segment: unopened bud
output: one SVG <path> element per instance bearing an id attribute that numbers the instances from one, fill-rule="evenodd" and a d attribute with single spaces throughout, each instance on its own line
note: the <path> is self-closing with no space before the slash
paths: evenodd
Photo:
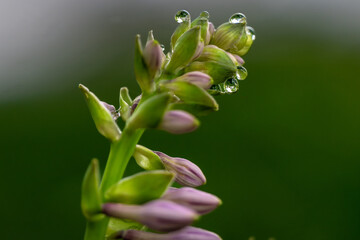
<path id="1" fill-rule="evenodd" d="M 244 21 L 232 21 L 225 23 L 218 27 L 211 41 L 211 44 L 213 44 L 225 50 L 230 52 L 235 53 L 241 49 L 245 44 L 247 39 L 246 32 L 246 19 L 244 16 Z"/>
<path id="2" fill-rule="evenodd" d="M 98 99 L 95 94 L 89 91 L 90 90 L 80 83 L 79 87 L 83 93 L 85 97 L 88 106 L 93 119 L 95 123 L 97 129 L 101 134 L 107 138 L 112 141 L 116 141 L 120 138 L 121 132 L 117 124 L 116 123 L 112 114 L 108 108 L 112 109 L 111 105 L 106 104 Z"/>
<path id="3" fill-rule="evenodd" d="M 178 188 L 169 188 L 162 198 L 163 199 L 172 201 L 190 208 L 200 214 L 204 214 L 208 213 L 212 211 L 216 208 L 222 203 L 220 199 L 214 195 L 192 188 L 186 187 L 176 189 Z"/>
<path id="4" fill-rule="evenodd" d="M 234 62 L 235 59 L 232 59 L 227 53 L 227 52 L 214 45 L 205 46 L 200 56 L 185 69 L 186 72 L 196 71 L 200 71 L 205 73 L 209 75 L 213 78 L 214 84 L 217 84 L 223 82 L 227 79 L 235 75 L 236 73 L 236 65 Z"/>
<path id="5" fill-rule="evenodd" d="M 160 158 L 164 165 L 167 170 L 175 174 L 175 181 L 184 186 L 195 187 L 197 187 L 206 183 L 206 179 L 203 173 L 199 167 L 190 161 L 186 159 L 181 158 L 171 157 L 161 152 L 155 151 L 154 151 Z"/>
<path id="6" fill-rule="evenodd" d="M 200 122 L 192 115 L 184 111 L 180 110 L 173 110 L 165 113 L 162 120 L 157 128 L 166 131 L 173 134 L 182 134 L 191 132 L 197 129 L 200 124 Z"/>
<path id="7" fill-rule="evenodd" d="M 194 71 L 186 73 L 185 74 L 173 80 L 176 81 L 182 81 L 189 82 L 195 85 L 204 89 L 209 89 L 211 86 L 213 82 L 211 77 L 208 75 L 199 71 Z"/>
<path id="8" fill-rule="evenodd" d="M 111 239 L 137 240 L 194 240 L 221 240 L 221 238 L 216 234 L 212 232 L 202 229 L 189 226 L 174 232 L 162 234 L 160 233 L 155 233 L 136 230 L 131 229 L 118 232 L 111 237 Z"/>
<path id="9" fill-rule="evenodd" d="M 250 49 L 256 37 L 255 36 L 255 30 L 251 27 L 247 26 L 246 28 L 247 40 L 245 46 L 236 53 L 241 56 L 242 56 L 246 54 Z"/>
<path id="10" fill-rule="evenodd" d="M 146 63 L 148 67 L 149 75 L 150 73 L 150 78 L 154 78 L 156 74 L 161 67 L 163 62 L 165 59 L 165 54 L 164 54 L 160 45 L 158 41 L 154 40 L 149 40 L 151 41 L 148 41 L 144 49 L 143 55 Z"/>
<path id="11" fill-rule="evenodd" d="M 103 213 L 109 216 L 118 218 L 127 219 L 133 220 L 141 223 L 154 230 L 167 232 L 177 230 L 193 223 L 193 221 L 197 219 L 198 215 L 192 210 L 188 208 L 172 202 L 164 200 L 155 200 L 143 205 L 127 205 L 123 204 L 107 203 L 103 205 Z"/>

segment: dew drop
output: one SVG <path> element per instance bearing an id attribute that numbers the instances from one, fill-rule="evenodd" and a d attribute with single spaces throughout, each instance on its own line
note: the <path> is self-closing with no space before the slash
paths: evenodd
<path id="1" fill-rule="evenodd" d="M 160 44 L 160 46 L 163 52 L 165 50 L 165 46 L 162 44 Z"/>
<path id="2" fill-rule="evenodd" d="M 229 94 L 230 94 L 234 93 L 238 91 L 239 87 L 238 81 L 234 78 L 230 78 L 228 79 L 224 82 L 224 84 L 225 92 Z"/>
<path id="3" fill-rule="evenodd" d="M 229 18 L 229 22 L 233 24 L 246 24 L 246 16 L 244 14 L 240 13 L 236 13 L 234 14 Z"/>
<path id="4" fill-rule="evenodd" d="M 250 35 L 253 41 L 256 39 L 255 31 L 254 28 L 253 28 L 249 26 L 247 26 L 246 29 L 247 34 Z"/>
<path id="5" fill-rule="evenodd" d="M 200 17 L 205 17 L 203 18 L 209 19 L 209 15 L 210 17 L 209 12 L 205 11 L 203 11 L 202 13 L 201 11 Z"/>
<path id="6" fill-rule="evenodd" d="M 248 74 L 248 73 L 245 67 L 241 66 L 239 66 L 238 65 L 237 70 L 236 76 L 237 80 L 245 80 Z"/>
<path id="7" fill-rule="evenodd" d="M 190 15 L 188 11 L 184 10 L 181 10 L 177 12 L 175 16 L 175 18 L 176 22 L 181 23 L 185 21 L 189 21 L 190 19 Z"/>

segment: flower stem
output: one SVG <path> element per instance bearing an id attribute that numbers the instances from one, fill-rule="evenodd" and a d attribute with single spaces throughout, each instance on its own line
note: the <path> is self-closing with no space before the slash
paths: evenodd
<path id="1" fill-rule="evenodd" d="M 103 197 L 108 188 L 117 182 L 122 178 L 125 171 L 127 165 L 131 157 L 140 138 L 144 131 L 144 129 L 137 129 L 135 130 L 125 127 L 123 131 L 119 140 L 112 143 L 111 146 L 109 155 L 102 180 L 100 188 Z M 109 220 L 108 216 L 98 221 L 94 222 L 88 222 L 87 225 L 84 240 L 104 240 Z"/>

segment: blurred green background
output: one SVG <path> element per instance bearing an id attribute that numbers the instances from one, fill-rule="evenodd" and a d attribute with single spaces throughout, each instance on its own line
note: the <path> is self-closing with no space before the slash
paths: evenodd
<path id="1" fill-rule="evenodd" d="M 140 143 L 153 149 L 192 160 L 202 168 L 208 179 L 208 184 L 201 188 L 222 197 L 224 205 L 201 220 L 197 225 L 218 233 L 225 239 L 247 240 L 252 235 L 258 240 L 274 237 L 278 240 L 295 240 L 314 239 L 319 240 L 360 239 L 360 127 L 360 33 L 360 2 L 348 0 L 342 1 L 249 1 L 204 1 L 168 1 L 122 0 L 102 1 L 88 0 L 64 1 L 1 1 L 0 6 L 0 108 L 1 149 L 0 172 L 1 239 L 82 239 L 85 222 L 81 214 L 79 204 L 81 179 L 91 158 L 98 157 L 103 168 L 109 148 L 108 142 L 97 133 L 77 85 L 82 82 L 104 100 L 117 105 L 118 91 L 121 86 L 128 86 L 133 97 L 139 94 L 132 69 L 134 35 L 142 33 L 144 41 L 148 30 L 153 29 L 156 37 L 169 49 L 169 39 L 176 26 L 173 16 L 179 9 L 188 9 L 194 18 L 203 10 L 209 10 L 212 22 L 217 26 L 226 21 L 233 12 L 242 12 L 247 15 L 249 25 L 256 29 L 257 38 L 250 52 L 245 58 L 249 76 L 241 84 L 238 94 L 217 97 L 221 110 L 203 118 L 201 129 L 188 135 L 177 136 L 155 131 L 146 132 Z M 126 174 L 141 170 L 132 161 Z"/>

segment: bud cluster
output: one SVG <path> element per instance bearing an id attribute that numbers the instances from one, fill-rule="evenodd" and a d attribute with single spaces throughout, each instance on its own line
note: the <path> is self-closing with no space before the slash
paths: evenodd
<path id="1" fill-rule="evenodd" d="M 190 225 L 201 216 L 209 213 L 221 205 L 221 200 L 216 196 L 193 188 L 207 183 L 205 176 L 199 167 L 187 159 L 169 156 L 159 151 L 153 151 L 137 144 L 144 129 L 159 129 L 174 134 L 181 134 L 191 132 L 197 129 L 200 123 L 197 116 L 213 111 L 217 111 L 219 107 L 213 95 L 235 93 L 239 88 L 239 80 L 244 80 L 247 76 L 242 56 L 248 52 L 255 38 L 254 30 L 247 25 L 246 17 L 240 13 L 233 14 L 228 21 L 217 28 L 209 20 L 209 13 L 205 11 L 192 21 L 189 12 L 181 10 L 174 16 L 179 25 L 171 36 L 170 51 L 165 55 L 163 46 L 155 39 L 152 31 L 149 32 L 145 46 L 143 46 L 139 35 L 136 35 L 134 64 L 135 76 L 142 93 L 133 100 L 125 86 L 120 89 L 119 108 L 100 100 L 83 85 L 79 86 L 84 94 L 93 119 L 99 132 L 112 142 L 108 161 L 102 179 L 100 178 L 99 165 L 96 159 L 92 161 L 83 180 L 81 205 L 84 214 L 90 224 L 85 236 L 85 240 L 94 239 L 94 235 L 103 237 L 107 232 L 107 239 L 142 240 L 158 239 L 163 240 L 217 240 L 222 239 L 216 234 Z M 125 168 L 132 155 L 138 164 L 146 171 L 122 179 Z M 122 132 L 116 122 L 119 117 L 126 123 Z M 182 188 L 171 188 L 173 181 L 183 186 Z"/>

